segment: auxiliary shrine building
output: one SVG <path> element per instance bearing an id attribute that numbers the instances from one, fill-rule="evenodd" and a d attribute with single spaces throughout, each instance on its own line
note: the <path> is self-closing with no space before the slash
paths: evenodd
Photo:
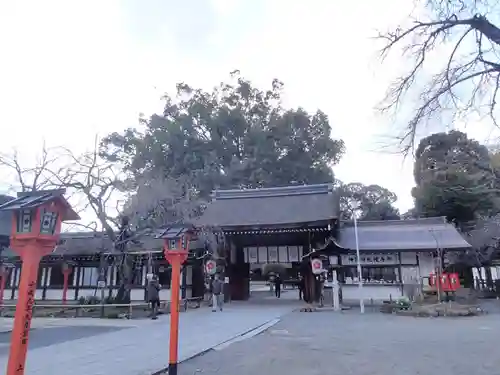
<path id="1" fill-rule="evenodd" d="M 217 227 L 225 235 L 226 253 L 226 274 L 229 278 L 231 298 L 236 301 L 250 298 L 250 275 L 269 263 L 279 263 L 287 268 L 287 275 L 294 277 L 311 255 L 322 255 L 325 270 L 331 268 L 341 284 L 343 300 L 363 298 L 376 301 L 403 296 L 405 292 L 404 284 L 419 284 L 422 277 L 428 277 L 435 267 L 435 257 L 438 249 L 445 251 L 465 251 L 471 247 L 456 229 L 442 217 L 412 220 L 368 221 L 358 223 L 358 237 L 364 287 L 360 296 L 357 284 L 355 231 L 352 223 L 339 221 L 339 199 L 331 184 L 321 184 L 272 188 L 215 191 L 203 215 L 194 222 L 197 227 Z M 68 300 L 97 294 L 97 284 L 103 256 L 109 259 L 114 255 L 107 252 L 113 245 L 103 237 L 97 237 L 92 233 L 65 233 L 61 244 L 41 265 L 37 293 L 37 299 L 62 299 L 63 263 L 72 265 L 73 271 L 70 276 Z M 159 276 L 163 289 L 159 295 L 163 300 L 170 297 L 170 269 L 163 256 L 162 241 L 152 235 L 127 248 L 134 260 L 134 281 L 131 292 L 132 300 L 143 300 L 145 295 L 146 274 L 152 271 Z M 204 277 L 202 256 L 205 246 L 195 242 L 190 246 L 193 254 L 183 269 L 181 285 L 183 297 L 203 296 Z M 20 273 L 20 263 L 6 247 L 2 253 L 3 261 L 12 265 L 8 272 L 4 299 L 15 299 Z M 111 296 L 119 286 L 118 274 L 110 261 L 106 269 L 107 288 Z M 0 218 L 0 244 L 7 245 L 11 221 Z M 3 228 L 4 221 L 8 223 L 7 229 Z"/>

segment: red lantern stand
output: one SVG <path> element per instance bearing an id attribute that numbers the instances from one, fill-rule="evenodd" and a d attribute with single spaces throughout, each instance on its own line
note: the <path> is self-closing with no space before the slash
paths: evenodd
<path id="1" fill-rule="evenodd" d="M 9 211 L 13 213 L 10 247 L 20 256 L 22 263 L 21 275 L 11 340 L 8 364 L 6 375 L 24 375 L 28 344 L 39 266 L 41 259 L 53 252 L 59 238 L 62 221 L 79 219 L 78 215 L 73 211 L 63 196 L 65 190 L 50 190 L 25 193 L 19 193 L 17 198 L 0 206 L 0 211 Z"/>
<path id="2" fill-rule="evenodd" d="M 460 281 L 459 274 L 457 273 L 450 273 L 449 275 L 448 273 L 450 289 L 452 292 L 456 292 L 460 287 Z"/>
<path id="3" fill-rule="evenodd" d="M 171 279 L 170 323 L 169 363 L 168 368 L 169 375 L 177 375 L 178 353 L 179 318 L 180 276 L 182 264 L 187 260 L 189 249 L 189 243 L 191 234 L 191 230 L 183 226 L 177 226 L 167 229 L 162 236 L 164 240 L 164 254 L 166 259 L 170 264 L 172 268 Z"/>
<path id="4" fill-rule="evenodd" d="M 73 268 L 73 263 L 71 262 L 65 261 L 62 266 L 63 280 L 63 289 L 62 300 L 62 304 L 65 305 L 67 304 L 67 293 L 69 285 L 69 277 L 72 272 Z"/>

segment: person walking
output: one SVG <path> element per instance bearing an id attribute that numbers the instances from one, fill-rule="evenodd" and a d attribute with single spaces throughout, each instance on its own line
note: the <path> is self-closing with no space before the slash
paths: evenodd
<path id="1" fill-rule="evenodd" d="M 160 304 L 159 293 L 160 287 L 157 276 L 155 274 L 151 279 L 148 284 L 147 293 L 148 303 L 149 301 L 151 312 L 151 318 L 154 320 L 158 319 L 157 318 L 157 314 L 159 306 L 160 308 Z"/>
<path id="2" fill-rule="evenodd" d="M 280 298 L 281 294 L 282 280 L 279 273 L 278 273 L 275 278 L 275 294 L 277 298 Z"/>
<path id="3" fill-rule="evenodd" d="M 303 298 L 304 291 L 305 287 L 305 279 L 301 276 L 299 276 L 298 288 L 299 290 L 299 300 L 302 300 Z"/>
<path id="4" fill-rule="evenodd" d="M 214 279 L 212 283 L 212 310 L 213 312 L 217 311 L 217 307 L 221 312 L 223 309 L 223 282 L 220 280 L 219 275 L 215 275 Z"/>

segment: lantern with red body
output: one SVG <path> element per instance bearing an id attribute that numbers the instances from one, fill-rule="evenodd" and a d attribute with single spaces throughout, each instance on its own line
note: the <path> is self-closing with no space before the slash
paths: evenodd
<path id="1" fill-rule="evenodd" d="M 189 249 L 190 240 L 192 239 L 194 231 L 194 227 L 191 225 L 178 224 L 180 225 L 174 225 L 169 227 L 158 236 L 164 240 L 164 252 L 166 259 L 170 262 L 171 257 L 175 257 L 180 259 L 182 264 L 186 260 L 188 255 Z"/>
<path id="2" fill-rule="evenodd" d="M 63 304 L 66 304 L 67 300 L 67 292 L 69 284 L 69 276 L 71 273 L 73 269 L 73 267 L 76 263 L 70 260 L 65 260 L 62 265 L 63 281 L 63 291 L 62 300 Z"/>
<path id="3" fill-rule="evenodd" d="M 28 245 L 36 241 L 38 249 L 44 248 L 46 253 L 52 252 L 59 238 L 62 222 L 69 220 L 78 220 L 79 216 L 70 206 L 64 197 L 65 189 L 53 190 L 17 193 L 17 198 L 6 203 L 0 206 L 0 211 L 12 211 L 12 226 L 10 242 L 10 246 L 21 256 Z"/>
<path id="4" fill-rule="evenodd" d="M 171 285 L 170 318 L 170 335 L 169 358 L 169 368 L 168 373 L 171 375 L 177 375 L 178 347 L 179 315 L 180 279 L 180 269 L 182 264 L 187 260 L 190 241 L 194 232 L 194 227 L 191 225 L 175 225 L 167 228 L 158 236 L 164 240 L 164 251 L 165 257 L 172 267 Z"/>
<path id="5" fill-rule="evenodd" d="M 429 276 L 429 286 L 431 287 L 435 287 L 436 285 L 436 275 L 435 273 L 431 273 Z"/>
<path id="6" fill-rule="evenodd" d="M 449 292 L 451 291 L 449 275 L 447 273 L 443 273 L 440 277 L 440 290 L 444 292 Z"/>
<path id="7" fill-rule="evenodd" d="M 52 190 L 18 193 L 16 198 L 0 206 L 0 211 L 10 211 L 12 215 L 12 229 L 10 239 L 10 247 L 20 256 L 22 261 L 21 276 L 13 328 L 11 336 L 11 344 L 6 375 L 23 375 L 24 373 L 32 314 L 35 296 L 38 271 L 41 258 L 53 252 L 60 235 L 62 222 L 68 220 L 77 220 L 79 217 L 64 197 L 65 189 L 60 190 Z"/>
<path id="8" fill-rule="evenodd" d="M 460 281 L 458 273 L 450 273 L 449 275 L 448 273 L 449 280 L 450 290 L 454 292 L 460 288 Z"/>

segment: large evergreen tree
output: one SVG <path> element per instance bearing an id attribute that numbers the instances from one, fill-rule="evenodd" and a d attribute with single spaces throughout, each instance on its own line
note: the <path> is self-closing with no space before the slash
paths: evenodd
<path id="1" fill-rule="evenodd" d="M 173 97 L 165 95 L 164 112 L 141 120 L 141 128 L 129 129 L 122 133 L 113 133 L 104 140 L 101 154 L 109 160 L 124 162 L 130 172 L 137 178 L 145 173 L 173 178 L 189 176 L 190 181 L 202 197 L 207 197 L 214 188 L 250 188 L 312 183 L 333 182 L 332 166 L 338 163 L 345 150 L 343 141 L 330 138 L 332 130 L 326 113 L 319 111 L 311 115 L 303 109 L 286 109 L 282 107 L 281 100 L 283 84 L 275 79 L 268 90 L 260 90 L 240 76 L 238 72 L 233 72 L 229 83 L 222 83 L 210 91 L 194 88 L 186 84 L 177 84 L 177 95 Z"/>

